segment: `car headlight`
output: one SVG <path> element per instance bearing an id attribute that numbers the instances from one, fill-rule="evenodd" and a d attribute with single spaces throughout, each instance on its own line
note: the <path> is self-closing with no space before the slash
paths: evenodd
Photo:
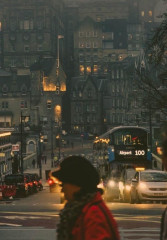
<path id="1" fill-rule="evenodd" d="M 145 183 L 141 182 L 139 184 L 139 188 L 142 189 L 146 189 L 147 187 L 147 185 Z"/>
<path id="2" fill-rule="evenodd" d="M 131 190 L 131 186 L 130 185 L 126 185 L 125 188 L 128 192 L 129 191 Z"/>
<path id="3" fill-rule="evenodd" d="M 122 182 L 119 182 L 119 187 L 120 189 L 124 189 L 124 186 Z"/>
<path id="4" fill-rule="evenodd" d="M 109 188 L 110 187 L 114 187 L 115 186 L 115 182 L 112 180 L 111 179 L 108 183 Z"/>

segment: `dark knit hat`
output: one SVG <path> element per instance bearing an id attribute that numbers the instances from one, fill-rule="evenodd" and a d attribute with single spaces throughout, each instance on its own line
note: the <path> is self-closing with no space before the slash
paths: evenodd
<path id="1" fill-rule="evenodd" d="M 100 179 L 99 175 L 97 171 L 91 163 L 85 158 L 81 156 L 77 156 L 73 155 L 75 156 L 70 156 L 66 158 L 61 162 L 60 167 L 61 168 L 56 171 L 52 172 L 52 176 L 64 183 L 70 183 L 79 186 L 83 189 L 87 190 L 88 191 L 95 190 L 100 181 Z"/>

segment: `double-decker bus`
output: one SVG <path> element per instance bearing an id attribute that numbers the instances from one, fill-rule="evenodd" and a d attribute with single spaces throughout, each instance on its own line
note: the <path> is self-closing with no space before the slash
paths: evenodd
<path id="1" fill-rule="evenodd" d="M 142 127 L 136 126 L 120 126 L 111 129 L 97 138 L 95 140 L 93 144 L 94 154 L 94 159 L 96 159 L 99 165 L 99 169 L 102 175 L 106 175 L 107 171 L 111 171 L 116 166 L 121 168 L 127 166 L 131 166 L 135 168 L 152 168 L 152 155 L 149 146 L 149 134 L 148 130 Z"/>

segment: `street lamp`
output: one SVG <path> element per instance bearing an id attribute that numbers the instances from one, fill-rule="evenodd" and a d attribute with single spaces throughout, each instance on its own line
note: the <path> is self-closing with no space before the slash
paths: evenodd
<path id="1" fill-rule="evenodd" d="M 58 58 L 60 57 L 59 54 L 60 56 L 59 50 L 60 52 L 59 39 L 63 39 L 65 37 L 62 35 L 58 35 L 57 40 L 57 67 L 59 72 L 60 59 Z"/>

